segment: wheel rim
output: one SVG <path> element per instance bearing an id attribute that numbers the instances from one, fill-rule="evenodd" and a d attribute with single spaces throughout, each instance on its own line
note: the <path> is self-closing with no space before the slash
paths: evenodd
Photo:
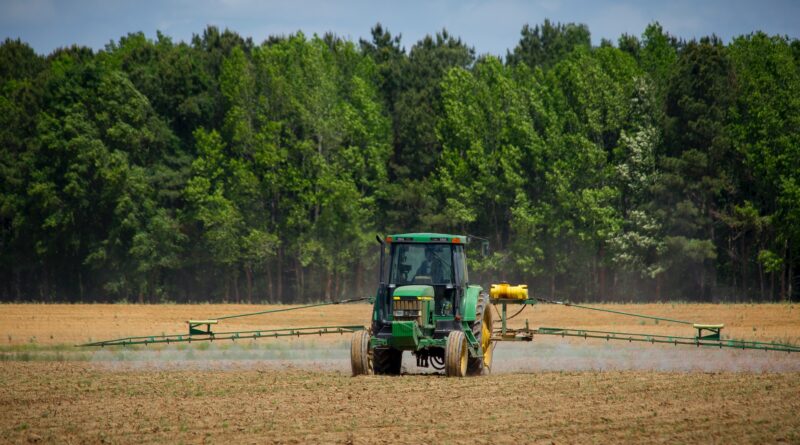
<path id="1" fill-rule="evenodd" d="M 492 325 L 492 318 L 488 306 L 485 310 L 483 318 L 481 337 L 481 345 L 483 353 L 483 361 L 484 367 L 489 368 L 491 367 L 493 352 L 491 341 Z"/>
<path id="2" fill-rule="evenodd" d="M 373 361 L 373 349 L 371 349 L 368 343 L 366 348 L 367 358 L 367 367 L 366 374 L 370 375 L 374 374 Z"/>
<path id="3" fill-rule="evenodd" d="M 468 354 L 467 343 L 464 337 L 461 343 L 460 369 L 460 373 L 459 376 L 464 376 L 466 375 L 468 360 Z"/>

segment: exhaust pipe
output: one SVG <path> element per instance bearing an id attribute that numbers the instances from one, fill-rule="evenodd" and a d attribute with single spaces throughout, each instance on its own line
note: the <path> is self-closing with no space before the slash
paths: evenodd
<path id="1" fill-rule="evenodd" d="M 380 256 L 379 275 L 379 283 L 382 288 L 385 285 L 384 276 L 385 250 L 385 242 L 380 235 L 376 235 L 376 240 L 381 246 Z"/>

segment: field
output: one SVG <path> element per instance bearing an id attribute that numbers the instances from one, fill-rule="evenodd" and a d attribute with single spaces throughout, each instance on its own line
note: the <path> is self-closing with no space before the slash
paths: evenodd
<path id="1" fill-rule="evenodd" d="M 311 338 L 100 350 L 71 347 L 79 342 L 132 335 L 184 332 L 183 320 L 266 309 L 262 306 L 208 305 L 0 305 L 0 443 L 595 443 L 689 443 L 800 443 L 800 354 L 703 349 L 538 337 L 532 344 L 499 344 L 492 376 L 452 380 L 414 367 L 409 356 L 404 357 L 404 375 L 397 377 L 349 377 L 348 338 L 337 335 Z M 651 305 L 605 305 L 610 308 L 725 325 L 724 334 L 737 338 L 800 343 L 800 305 L 725 305 L 655 304 Z M 686 327 L 553 306 L 540 306 L 525 311 L 514 323 L 591 329 L 692 335 Z M 225 328 L 247 329 L 328 324 L 362 324 L 369 316 L 369 305 L 329 307 L 230 321 Z"/>

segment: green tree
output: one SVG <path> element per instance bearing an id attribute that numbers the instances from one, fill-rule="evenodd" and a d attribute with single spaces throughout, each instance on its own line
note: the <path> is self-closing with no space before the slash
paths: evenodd
<path id="1" fill-rule="evenodd" d="M 577 48 L 589 49 L 591 45 L 590 31 L 585 24 L 565 23 L 567 24 L 553 23 L 547 18 L 542 25 L 537 25 L 532 28 L 526 23 L 521 30 L 521 37 L 519 42 L 512 52 L 507 52 L 506 61 L 513 65 L 524 63 L 531 68 L 537 67 L 548 68 L 556 64 L 568 54 Z"/>
<path id="2" fill-rule="evenodd" d="M 718 257 L 714 247 L 718 237 L 719 215 L 724 212 L 729 198 L 735 191 L 731 178 L 735 161 L 726 127 L 727 113 L 731 103 L 731 69 L 725 48 L 718 38 L 712 37 L 688 43 L 679 56 L 670 79 L 665 106 L 663 155 L 658 161 L 662 172 L 655 186 L 656 217 L 663 222 L 667 234 L 673 237 L 670 245 L 672 260 L 670 273 L 677 274 L 684 287 L 683 293 L 695 293 L 707 298 L 717 279 L 712 260 Z M 686 275 L 693 276 L 694 280 L 686 280 Z M 681 254 L 682 245 L 688 250 Z"/>
<path id="3" fill-rule="evenodd" d="M 754 190 L 753 199 L 759 213 L 769 217 L 775 227 L 759 250 L 772 252 L 780 261 L 760 255 L 759 264 L 773 271 L 780 267 L 780 297 L 785 300 L 792 292 L 791 285 L 800 232 L 798 228 L 798 185 L 800 181 L 797 166 L 800 161 L 800 136 L 796 130 L 800 121 L 800 78 L 791 44 L 783 37 L 770 37 L 762 32 L 736 38 L 730 47 L 730 55 L 736 74 L 736 98 L 730 118 L 733 143 L 737 153 L 741 154 L 749 175 L 742 177 L 743 187 Z M 749 253 L 754 256 L 757 250 L 753 249 Z"/>

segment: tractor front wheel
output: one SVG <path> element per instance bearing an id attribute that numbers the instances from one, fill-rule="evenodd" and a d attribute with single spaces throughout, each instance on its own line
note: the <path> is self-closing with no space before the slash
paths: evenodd
<path id="1" fill-rule="evenodd" d="M 368 331 L 364 330 L 360 331 L 354 332 L 351 344 L 351 367 L 353 376 L 372 374 L 372 360 L 370 346 L 370 335 Z"/>
<path id="2" fill-rule="evenodd" d="M 448 377 L 465 377 L 467 370 L 468 354 L 467 341 L 463 332 L 459 331 L 451 331 L 448 336 L 446 341 L 445 356 L 445 372 Z"/>
<path id="3" fill-rule="evenodd" d="M 402 351 L 391 347 L 373 348 L 373 369 L 375 374 L 382 375 L 399 375 L 401 370 L 402 356 Z"/>

